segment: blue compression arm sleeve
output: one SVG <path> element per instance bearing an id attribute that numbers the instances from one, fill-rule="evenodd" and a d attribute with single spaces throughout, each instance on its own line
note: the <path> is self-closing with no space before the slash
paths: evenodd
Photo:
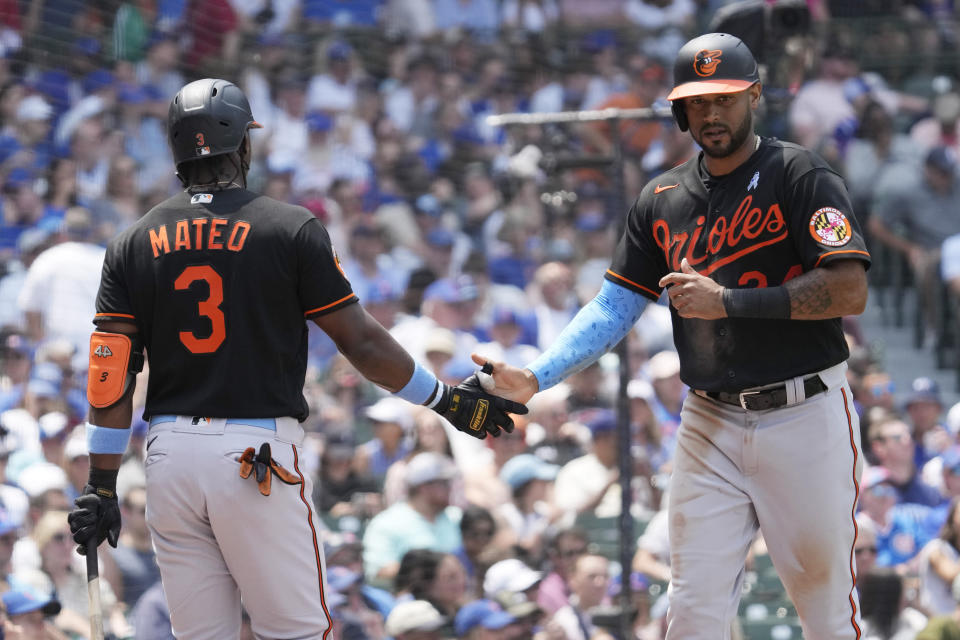
<path id="1" fill-rule="evenodd" d="M 601 291 L 581 309 L 547 350 L 527 366 L 537 378 L 540 390 L 544 390 L 557 384 L 567 377 L 588 366 L 618 343 L 637 322 L 647 303 L 647 299 L 642 295 L 615 284 L 608 280 L 604 280 Z"/>

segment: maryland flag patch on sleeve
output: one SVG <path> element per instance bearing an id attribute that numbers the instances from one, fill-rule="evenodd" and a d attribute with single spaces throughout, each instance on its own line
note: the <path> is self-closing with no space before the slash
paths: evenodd
<path id="1" fill-rule="evenodd" d="M 831 247 L 839 247 L 848 243 L 852 238 L 853 230 L 849 220 L 842 212 L 833 207 L 823 207 L 814 212 L 809 223 L 809 229 L 812 237 L 819 243 Z"/>

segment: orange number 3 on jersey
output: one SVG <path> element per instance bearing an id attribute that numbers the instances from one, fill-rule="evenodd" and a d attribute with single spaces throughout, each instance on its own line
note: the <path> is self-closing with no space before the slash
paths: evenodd
<path id="1" fill-rule="evenodd" d="M 181 341 L 192 354 L 213 353 L 218 349 L 225 339 L 225 317 L 219 306 L 223 301 L 223 286 L 221 277 L 210 265 L 188 266 L 176 280 L 174 285 L 176 290 L 186 290 L 195 282 L 199 280 L 206 282 L 209 289 L 208 297 L 198 302 L 198 312 L 200 316 L 209 318 L 212 326 L 211 334 L 207 337 L 199 338 L 193 332 L 181 331 L 179 337 Z"/>

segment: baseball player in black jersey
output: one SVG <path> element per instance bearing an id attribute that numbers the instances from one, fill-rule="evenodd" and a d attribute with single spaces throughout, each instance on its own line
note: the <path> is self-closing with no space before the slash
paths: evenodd
<path id="1" fill-rule="evenodd" d="M 92 538 L 115 546 L 121 525 L 115 490 L 118 466 L 129 439 L 134 381 L 146 351 L 150 366 L 144 418 L 150 421 L 146 460 L 147 514 L 175 636 L 192 640 L 222 640 L 239 636 L 241 597 L 258 638 L 328 638 L 332 626 L 324 594 L 324 569 L 317 521 L 311 509 L 311 480 L 303 474 L 299 448 L 308 411 L 303 392 L 309 319 L 325 330 L 357 369 L 370 380 L 405 399 L 430 406 L 460 429 L 478 438 L 514 427 L 506 412 L 526 413 L 525 406 L 484 393 L 475 374 L 455 389 L 445 385 L 417 363 L 357 302 L 321 222 L 305 209 L 260 196 L 245 189 L 250 149 L 247 130 L 258 126 L 240 89 L 225 80 L 203 79 L 184 86 L 170 104 L 168 134 L 184 191 L 161 203 L 109 244 L 103 268 L 88 373 L 90 479 L 69 518 L 75 541 L 83 547 Z"/>
<path id="2" fill-rule="evenodd" d="M 493 362 L 493 391 L 522 402 L 594 360 L 627 334 L 648 300 L 655 300 L 667 288 L 683 381 L 691 388 L 683 407 L 668 502 L 672 573 L 667 639 L 729 638 L 731 622 L 737 611 L 746 555 L 759 526 L 777 570 L 797 608 L 806 637 L 819 640 L 860 638 L 859 611 L 853 550 L 856 533 L 855 513 L 861 467 L 860 432 L 845 374 L 848 350 L 839 318 L 863 311 L 867 295 L 865 271 L 870 261 L 843 182 L 818 156 L 796 145 L 755 135 L 753 117 L 762 93 L 756 61 L 744 43 L 729 34 L 715 33 L 694 38 L 680 49 L 674 66 L 675 86 L 668 97 L 681 130 L 689 130 L 703 153 L 647 183 L 627 215 L 626 227 L 601 290 L 539 358 L 522 370 Z"/>

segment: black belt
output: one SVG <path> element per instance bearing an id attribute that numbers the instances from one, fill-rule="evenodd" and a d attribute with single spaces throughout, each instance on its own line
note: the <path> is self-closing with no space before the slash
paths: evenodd
<path id="1" fill-rule="evenodd" d="M 711 399 L 752 411 L 759 411 L 778 408 L 787 405 L 786 383 L 773 388 L 754 391 L 745 391 L 737 393 L 708 391 L 702 393 Z M 804 394 L 808 398 L 825 391 L 827 387 L 817 374 L 804 379 Z"/>

